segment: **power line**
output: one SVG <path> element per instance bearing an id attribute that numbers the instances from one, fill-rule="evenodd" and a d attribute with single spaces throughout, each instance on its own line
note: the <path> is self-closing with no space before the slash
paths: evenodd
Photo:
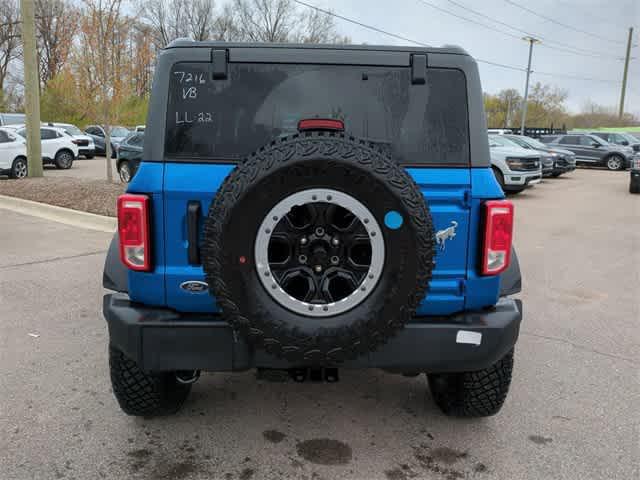
<path id="1" fill-rule="evenodd" d="M 431 46 L 427 44 L 407 37 L 383 30 L 379 28 L 335 13 L 329 10 L 323 9 L 300 0 L 292 0 L 296 3 L 322 13 L 362 27 L 388 36 L 422 46 L 427 47 Z M 477 62 L 511 70 L 525 72 L 525 68 L 515 66 L 473 57 Z M 533 71 L 534 74 L 563 77 L 586 81 L 612 82 L 614 81 L 593 78 L 559 74 L 538 72 Z"/>
<path id="2" fill-rule="evenodd" d="M 577 80 L 599 82 L 615 84 L 619 84 L 622 82 L 616 80 L 604 79 L 588 77 L 584 77 L 571 74 L 564 74 L 548 72 L 542 72 L 533 70 L 533 73 L 539 75 L 556 77 L 561 78 L 565 78 Z"/>
<path id="3" fill-rule="evenodd" d="M 447 10 L 425 0 L 417 0 L 420 2 L 432 8 L 441 12 L 452 16 L 464 21 L 475 24 L 488 29 L 505 35 L 516 39 L 520 40 L 519 36 L 496 28 L 491 26 L 472 19 L 467 18 Z"/>
<path id="4" fill-rule="evenodd" d="M 533 15 L 553 23 L 569 29 L 582 34 L 586 35 L 605 41 L 624 45 L 626 42 L 615 40 L 601 36 L 585 30 L 579 29 L 571 25 L 563 23 L 551 17 L 546 16 L 539 13 L 529 8 L 519 4 L 511 0 L 503 0 L 507 3 L 515 7 L 523 10 Z"/>
<path id="5" fill-rule="evenodd" d="M 535 37 L 544 41 L 541 47 L 565 52 L 577 55 L 596 58 L 604 58 L 622 60 L 621 58 L 613 57 L 609 54 L 585 49 L 544 37 L 519 28 L 515 27 L 508 23 L 497 19 L 471 8 L 454 0 L 446 0 L 454 5 L 462 9 L 470 12 L 481 17 L 501 25 L 525 35 Z M 503 33 L 502 30 L 494 29 L 498 32 Z M 561 46 L 559 47 L 552 47 L 553 44 Z"/>
<path id="6" fill-rule="evenodd" d="M 304 2 L 300 0 L 293 0 L 294 2 L 317 11 L 343 20 L 377 32 L 394 38 L 416 44 L 425 47 L 429 47 L 429 45 L 424 43 L 407 38 L 400 35 L 383 30 L 377 27 L 365 24 L 358 21 L 340 15 L 328 10 L 323 9 L 318 7 Z"/>
<path id="7" fill-rule="evenodd" d="M 337 18 L 373 31 L 387 35 L 391 37 L 412 43 L 418 45 L 426 47 L 431 47 L 428 44 L 415 40 L 390 32 L 386 31 L 374 26 L 362 23 L 362 22 L 349 18 L 307 3 L 301 0 L 292 0 L 296 3 L 333 17 Z M 474 57 L 476 61 L 498 67 L 519 71 L 525 71 L 525 69 L 523 68 L 482 59 Z"/>

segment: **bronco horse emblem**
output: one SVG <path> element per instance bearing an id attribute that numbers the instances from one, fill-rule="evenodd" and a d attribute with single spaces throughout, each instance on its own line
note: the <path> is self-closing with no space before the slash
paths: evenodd
<path id="1" fill-rule="evenodd" d="M 437 245 L 439 246 L 441 251 L 445 251 L 445 244 L 446 240 L 453 239 L 456 235 L 456 229 L 459 224 L 455 221 L 451 221 L 451 225 L 445 229 L 438 231 L 435 236 Z"/>

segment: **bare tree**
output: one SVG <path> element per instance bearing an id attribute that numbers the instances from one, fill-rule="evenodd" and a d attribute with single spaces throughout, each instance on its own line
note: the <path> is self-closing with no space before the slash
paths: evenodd
<path id="1" fill-rule="evenodd" d="M 95 105 L 96 111 L 91 114 L 97 119 L 105 131 L 106 171 L 108 181 L 113 182 L 113 174 L 111 162 L 111 126 L 116 116 L 115 109 L 121 99 L 129 94 L 125 73 L 129 68 L 131 60 L 125 54 L 127 37 L 132 21 L 121 14 L 122 0 L 85 0 L 80 31 L 80 47 L 77 53 L 82 75 L 84 97 L 90 105 Z"/>
<path id="2" fill-rule="evenodd" d="M 44 85 L 56 75 L 67 62 L 75 36 L 78 30 L 79 20 L 79 11 L 65 0 L 36 0 L 35 4 L 36 10 L 36 31 L 37 35 L 41 85 Z"/>
<path id="3" fill-rule="evenodd" d="M 131 86 L 136 96 L 143 97 L 150 93 L 152 77 L 155 64 L 155 59 L 157 52 L 154 46 L 152 28 L 148 25 L 138 22 L 133 22 L 132 27 L 129 33 L 129 57 L 135 60 L 132 65 L 129 73 L 131 78 Z"/>
<path id="4" fill-rule="evenodd" d="M 225 4 L 225 5 L 221 13 L 215 19 L 212 29 L 212 40 L 229 41 L 237 40 L 239 36 L 238 30 L 234 16 L 234 10 L 230 4 Z"/>
<path id="5" fill-rule="evenodd" d="M 241 40 L 257 42 L 285 42 L 289 41 L 291 33 L 298 28 L 298 23 L 302 20 L 291 0 L 234 0 L 233 6 L 238 28 L 238 34 Z"/>
<path id="6" fill-rule="evenodd" d="M 13 60 L 19 58 L 21 54 L 21 29 L 19 8 L 17 0 L 0 0 L 0 90 L 3 90 L 5 80 L 9 71 L 9 66 Z"/>
<path id="7" fill-rule="evenodd" d="M 141 18 L 153 27 L 154 38 L 157 47 L 162 48 L 176 38 L 187 37 L 197 40 L 203 40 L 211 38 L 214 25 L 216 20 L 214 0 L 141 0 L 140 5 Z"/>
<path id="8" fill-rule="evenodd" d="M 233 10 L 238 39 L 243 41 L 264 42 L 330 43 L 346 43 L 350 40 L 346 37 L 342 37 L 336 33 L 335 23 L 332 16 L 317 10 L 312 9 L 301 11 L 292 0 L 233 0 Z"/>

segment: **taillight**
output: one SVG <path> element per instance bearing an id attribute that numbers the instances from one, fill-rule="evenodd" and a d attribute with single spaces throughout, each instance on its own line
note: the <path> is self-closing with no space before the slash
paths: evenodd
<path id="1" fill-rule="evenodd" d="M 298 126 L 298 131 L 311 130 L 325 130 L 340 131 L 344 131 L 344 122 L 340 120 L 330 119 L 304 119 L 299 121 Z"/>
<path id="2" fill-rule="evenodd" d="M 119 197 L 117 203 L 118 223 L 118 227 L 120 246 L 120 256 L 121 260 L 128 268 L 138 271 L 149 271 L 151 267 L 150 254 L 149 197 L 145 195 L 131 194 L 124 194 Z"/>
<path id="3" fill-rule="evenodd" d="M 497 200 L 485 202 L 485 228 L 483 250 L 482 266 L 481 270 L 483 275 L 493 275 L 501 273 L 509 266 L 513 233 L 514 210 L 513 205 L 510 201 L 504 200 Z"/>

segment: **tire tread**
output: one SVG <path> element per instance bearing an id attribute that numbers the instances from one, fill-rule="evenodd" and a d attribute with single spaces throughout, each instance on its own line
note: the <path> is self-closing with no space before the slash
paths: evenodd
<path id="1" fill-rule="evenodd" d="M 470 372 L 462 372 L 438 374 L 428 374 L 429 385 L 435 402 L 446 415 L 462 417 L 482 417 L 494 415 L 499 412 L 507 396 L 512 376 L 514 356 L 513 349 L 497 362 L 486 369 Z"/>
<path id="2" fill-rule="evenodd" d="M 184 385 L 177 382 L 172 372 L 154 374 L 144 372 L 135 361 L 129 358 L 122 352 L 110 345 L 109 350 L 109 363 L 111 380 L 114 394 L 122 410 L 129 415 L 138 416 L 158 416 L 172 414 L 179 410 L 190 392 L 190 385 Z"/>
<path id="3" fill-rule="evenodd" d="M 229 174 L 220 187 L 210 207 L 204 226 L 202 255 L 207 281 L 225 320 L 255 345 L 278 357 L 294 362 L 335 363 L 373 351 L 397 333 L 412 316 L 426 293 L 432 272 L 435 253 L 435 237 L 429 209 L 419 188 L 405 170 L 383 150 L 371 143 L 345 134 L 315 132 L 290 136 L 275 140 L 252 154 Z M 348 161 L 382 179 L 402 200 L 415 230 L 417 246 L 416 260 L 418 265 L 414 289 L 408 296 L 405 304 L 395 319 L 369 318 L 326 335 L 322 339 L 301 335 L 293 329 L 284 328 L 273 320 L 264 320 L 258 325 L 252 325 L 236 302 L 222 275 L 224 252 L 222 239 L 225 226 L 230 219 L 234 206 L 252 186 L 284 163 L 296 158 L 312 158 L 319 155 L 328 161 L 334 158 Z"/>

